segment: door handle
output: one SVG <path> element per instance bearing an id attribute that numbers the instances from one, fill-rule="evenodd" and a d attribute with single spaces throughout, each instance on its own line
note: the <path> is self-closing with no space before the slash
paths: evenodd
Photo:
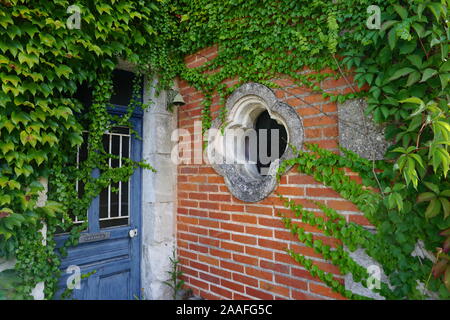
<path id="1" fill-rule="evenodd" d="M 129 237 L 132 238 L 136 237 L 138 234 L 138 229 L 133 229 L 129 231 Z"/>

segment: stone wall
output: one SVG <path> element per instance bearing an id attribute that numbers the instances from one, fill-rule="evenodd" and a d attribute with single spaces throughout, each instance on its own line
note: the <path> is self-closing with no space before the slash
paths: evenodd
<path id="1" fill-rule="evenodd" d="M 345 280 L 337 268 L 303 245 L 285 229 L 278 216 L 278 212 L 289 214 L 275 194 L 277 192 L 314 211 L 320 210 L 308 200 L 319 201 L 337 210 L 349 220 L 369 227 L 368 222 L 353 204 L 343 199 L 334 191 L 316 182 L 313 178 L 298 173 L 294 168 L 283 177 L 275 192 L 265 199 L 256 203 L 243 202 L 232 196 L 220 175 L 207 164 L 179 164 L 178 169 L 177 186 L 178 190 L 177 223 L 177 246 L 187 287 L 192 288 L 196 294 L 208 299 L 344 299 L 340 295 L 333 292 L 319 280 L 313 277 L 285 253 L 285 248 L 294 249 L 312 259 L 323 269 L 334 274 L 342 284 Z M 274 90 L 276 97 L 296 109 L 303 123 L 305 142 L 316 143 L 321 147 L 338 152 L 339 130 L 345 124 L 339 123 L 337 104 L 325 100 L 322 96 L 306 88 L 296 86 L 288 77 L 274 80 L 282 88 Z M 194 121 L 200 121 L 203 95 L 184 81 L 179 81 L 179 87 L 187 105 L 178 108 L 178 128 L 194 131 Z M 188 67 L 193 68 L 200 66 L 217 55 L 217 47 L 210 47 L 184 59 Z M 352 90 L 345 79 L 329 78 L 320 83 L 321 87 L 328 92 L 348 93 Z M 313 233 L 316 239 L 322 239 L 324 243 L 334 245 L 337 240 L 326 237 L 314 228 L 304 226 L 306 230 Z M 220 106 L 217 95 L 211 107 L 213 118 L 217 117 Z M 191 151 L 201 148 L 201 144 L 192 142 Z M 361 180 L 355 174 L 348 172 L 352 179 Z M 231 78 L 226 84 L 230 86 L 237 82 Z M 306 69 L 300 72 L 313 72 Z"/>

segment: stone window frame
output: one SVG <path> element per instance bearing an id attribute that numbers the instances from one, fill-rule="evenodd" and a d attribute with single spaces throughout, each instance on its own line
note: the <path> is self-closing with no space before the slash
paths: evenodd
<path id="1" fill-rule="evenodd" d="M 208 158 L 209 162 L 215 171 L 224 178 L 226 186 L 236 198 L 245 202 L 258 202 L 269 196 L 277 186 L 277 172 L 281 162 L 294 157 L 292 146 L 299 150 L 303 148 L 304 136 L 304 130 L 301 118 L 294 108 L 278 99 L 270 88 L 258 83 L 246 83 L 234 91 L 227 100 L 225 125 L 218 117 L 213 121 L 211 128 L 219 130 L 223 130 L 223 134 L 214 131 L 208 138 L 209 145 Z M 259 115 L 267 110 L 271 118 L 275 120 L 287 130 L 288 144 L 284 153 L 279 159 L 272 162 L 267 175 L 260 175 L 256 168 L 256 164 L 230 164 L 226 163 L 223 153 L 224 138 L 228 129 L 240 128 L 244 130 L 254 129 L 254 124 Z M 288 165 L 286 172 L 292 167 Z"/>

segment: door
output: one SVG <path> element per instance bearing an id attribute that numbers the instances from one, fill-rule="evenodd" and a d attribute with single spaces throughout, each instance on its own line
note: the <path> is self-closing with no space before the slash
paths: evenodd
<path id="1" fill-rule="evenodd" d="M 78 300 L 127 300 L 140 298 L 140 257 L 141 193 L 141 169 L 136 169 L 128 182 L 120 182 L 105 189 L 93 201 L 88 211 L 88 229 L 81 234 L 79 244 L 75 247 L 69 248 L 67 257 L 62 260 L 61 268 L 62 274 L 59 283 L 59 290 L 56 296 L 59 299 L 66 288 L 69 277 L 73 280 L 75 275 L 93 273 L 86 278 L 82 277 L 79 287 L 73 290 L 72 298 Z M 141 161 L 142 146 L 140 141 L 128 127 L 115 127 L 103 135 L 104 150 L 118 157 L 109 160 L 110 167 L 121 167 L 123 158 L 130 158 L 137 161 Z M 119 115 L 127 111 L 124 103 L 123 94 L 133 92 L 128 89 L 131 84 L 128 78 L 131 74 L 121 71 L 115 73 L 115 89 L 119 91 L 111 101 L 115 107 L 109 111 Z M 134 130 L 140 137 L 142 129 L 142 114 L 134 114 L 131 120 Z M 79 149 L 77 160 L 81 160 L 86 156 L 84 148 Z M 60 246 L 68 236 L 63 234 L 56 238 L 57 242 Z"/>

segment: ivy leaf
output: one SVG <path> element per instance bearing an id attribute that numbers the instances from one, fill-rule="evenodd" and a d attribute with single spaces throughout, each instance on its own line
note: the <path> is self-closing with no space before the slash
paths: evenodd
<path id="1" fill-rule="evenodd" d="M 408 78 L 407 85 L 405 86 L 409 87 L 411 86 L 420 80 L 420 78 L 421 74 L 417 71 L 415 71 L 411 73 Z"/>
<path id="2" fill-rule="evenodd" d="M 439 75 L 441 82 L 442 89 L 445 89 L 450 81 L 450 73 L 445 73 L 447 74 L 441 74 Z"/>
<path id="3" fill-rule="evenodd" d="M 36 64 L 40 63 L 39 62 L 39 57 L 33 54 L 27 54 L 23 52 L 20 52 L 18 56 L 19 62 L 23 64 L 24 63 L 25 63 L 31 68 Z"/>
<path id="4" fill-rule="evenodd" d="M 424 192 L 426 193 L 422 193 L 418 196 L 417 201 L 418 203 L 427 201 L 431 201 L 432 199 L 436 198 L 436 194 L 431 192 Z"/>
<path id="5" fill-rule="evenodd" d="M 69 75 L 73 72 L 71 68 L 65 65 L 60 65 L 54 69 L 59 78 L 61 78 L 61 76 L 63 76 L 68 79 L 69 79 Z"/>
<path id="6" fill-rule="evenodd" d="M 441 65 L 439 72 L 440 71 L 441 73 L 446 72 L 450 72 L 450 60 Z"/>
<path id="7" fill-rule="evenodd" d="M 394 9 L 399 15 L 403 20 L 407 19 L 408 15 L 408 10 L 403 7 L 399 5 L 395 4 L 394 6 L 393 4 Z"/>
<path id="8" fill-rule="evenodd" d="M 428 68 L 423 72 L 423 76 L 420 82 L 424 82 L 426 81 L 437 74 L 438 72 L 436 70 L 429 68 Z"/>
<path id="9" fill-rule="evenodd" d="M 447 219 L 450 215 L 450 202 L 445 198 L 440 198 L 440 199 L 444 213 L 444 218 Z"/>
<path id="10" fill-rule="evenodd" d="M 437 199 L 432 199 L 425 212 L 425 217 L 428 219 L 432 218 L 439 214 L 439 213 L 441 209 L 441 202 Z"/>
<path id="11" fill-rule="evenodd" d="M 395 72 L 391 78 L 389 78 L 389 81 L 392 81 L 404 76 L 405 76 L 415 71 L 415 70 L 409 67 L 405 67 L 405 68 L 400 69 Z"/>

